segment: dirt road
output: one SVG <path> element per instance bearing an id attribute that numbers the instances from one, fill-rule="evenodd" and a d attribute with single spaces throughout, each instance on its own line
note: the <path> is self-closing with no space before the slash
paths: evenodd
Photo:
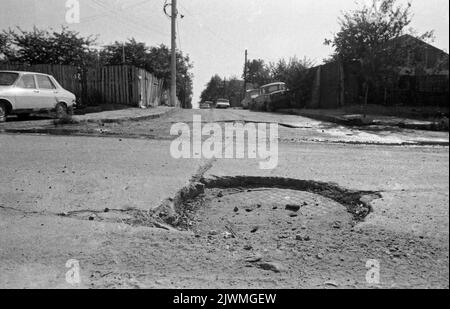
<path id="1" fill-rule="evenodd" d="M 433 146 L 389 146 L 384 140 L 373 146 L 364 131 L 346 128 L 366 140 L 357 146 L 340 129 L 305 118 L 238 111 L 200 111 L 207 121 L 236 121 L 283 122 L 285 126 L 280 131 L 279 166 L 273 171 L 262 171 L 255 160 L 175 160 L 170 157 L 170 127 L 173 123 L 192 120 L 192 111 L 187 111 L 154 121 L 64 128 L 97 137 L 1 134 L 0 139 L 0 287 L 85 288 L 247 288 L 366 288 L 371 287 L 448 288 L 449 200 L 449 147 Z M 164 222 L 147 221 L 145 215 L 166 202 L 171 202 L 189 181 L 198 186 L 193 198 L 185 201 L 182 218 L 173 227 Z M 421 132 L 401 131 L 402 141 L 445 139 L 446 135 L 426 136 Z M 68 260 L 77 260 L 82 280 L 72 286 L 65 276 L 74 266 Z M 378 284 L 365 280 L 373 261 L 378 262 L 380 279 Z M 328 130 L 338 130 L 340 135 L 332 135 Z M 38 123 L 19 125 L 39 127 Z"/>

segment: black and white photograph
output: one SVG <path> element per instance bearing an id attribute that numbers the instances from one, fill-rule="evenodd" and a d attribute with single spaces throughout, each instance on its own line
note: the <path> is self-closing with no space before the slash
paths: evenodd
<path id="1" fill-rule="evenodd" d="M 0 0 L 0 290 L 123 290 L 138 289 L 152 291 L 163 304 L 214 308 L 248 304 L 281 305 L 298 298 L 298 290 L 449 290 L 449 0 L 28 0 Z"/>

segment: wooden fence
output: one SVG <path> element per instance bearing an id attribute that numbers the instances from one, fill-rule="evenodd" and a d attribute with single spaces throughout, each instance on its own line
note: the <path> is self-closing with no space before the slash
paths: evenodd
<path id="1" fill-rule="evenodd" d="M 77 97 L 82 105 L 115 104 L 148 107 L 160 105 L 163 88 L 163 81 L 158 79 L 148 72 L 142 69 L 127 65 L 111 66 L 107 66 L 83 69 L 72 66 L 62 65 L 38 65 L 10 64 L 0 64 L 0 70 L 27 71 L 48 74 L 52 75 L 65 89 L 74 93 Z"/>
<path id="2" fill-rule="evenodd" d="M 158 79 L 148 72 L 143 69 L 138 69 L 138 75 L 139 83 L 138 83 L 141 96 L 141 100 L 142 104 L 148 104 L 151 106 L 157 106 L 161 104 L 161 100 L 163 92 L 163 81 Z"/>

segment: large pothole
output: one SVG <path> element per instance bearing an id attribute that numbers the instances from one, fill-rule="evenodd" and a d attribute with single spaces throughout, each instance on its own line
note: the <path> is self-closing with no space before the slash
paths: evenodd
<path id="1" fill-rule="evenodd" d="M 302 240 L 306 241 L 323 233 L 327 233 L 331 230 L 351 229 L 354 223 L 353 216 L 340 204 L 328 198 L 308 192 L 288 189 L 268 188 L 260 188 L 244 191 L 229 189 L 207 189 L 203 197 L 202 205 L 191 219 L 190 226 L 199 236 L 215 236 L 220 235 L 225 238 L 236 238 L 248 243 L 249 248 L 257 244 L 263 247 L 265 243 L 270 243 L 283 240 Z"/>
<path id="2" fill-rule="evenodd" d="M 263 208 L 262 204 L 266 205 L 265 210 L 290 209 L 289 217 L 293 218 L 305 215 L 310 216 L 327 216 L 338 210 L 348 216 L 348 220 L 353 223 L 363 220 L 371 211 L 370 201 L 380 197 L 379 192 L 349 190 L 338 185 L 330 183 L 284 178 L 266 177 L 254 177 L 241 176 L 237 177 L 203 178 L 195 178 L 188 186 L 184 188 L 172 199 L 167 200 L 153 214 L 169 224 L 182 229 L 190 229 L 198 216 L 198 212 L 206 208 L 213 199 L 216 192 L 220 204 L 222 201 L 221 197 L 227 196 L 226 201 L 219 209 L 234 210 L 234 214 L 241 211 L 243 207 L 245 212 L 250 212 L 248 203 L 243 206 L 243 202 L 248 201 L 256 208 Z"/>

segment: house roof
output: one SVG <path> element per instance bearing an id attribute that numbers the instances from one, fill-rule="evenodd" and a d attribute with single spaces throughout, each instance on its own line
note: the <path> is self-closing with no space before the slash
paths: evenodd
<path id="1" fill-rule="evenodd" d="M 440 49 L 434 46 L 429 43 L 422 40 L 409 34 L 406 34 L 392 40 L 390 41 L 395 42 L 397 41 L 401 43 L 407 43 L 412 42 L 432 50 L 434 51 L 442 54 L 448 56 L 449 54 L 443 50 Z"/>

